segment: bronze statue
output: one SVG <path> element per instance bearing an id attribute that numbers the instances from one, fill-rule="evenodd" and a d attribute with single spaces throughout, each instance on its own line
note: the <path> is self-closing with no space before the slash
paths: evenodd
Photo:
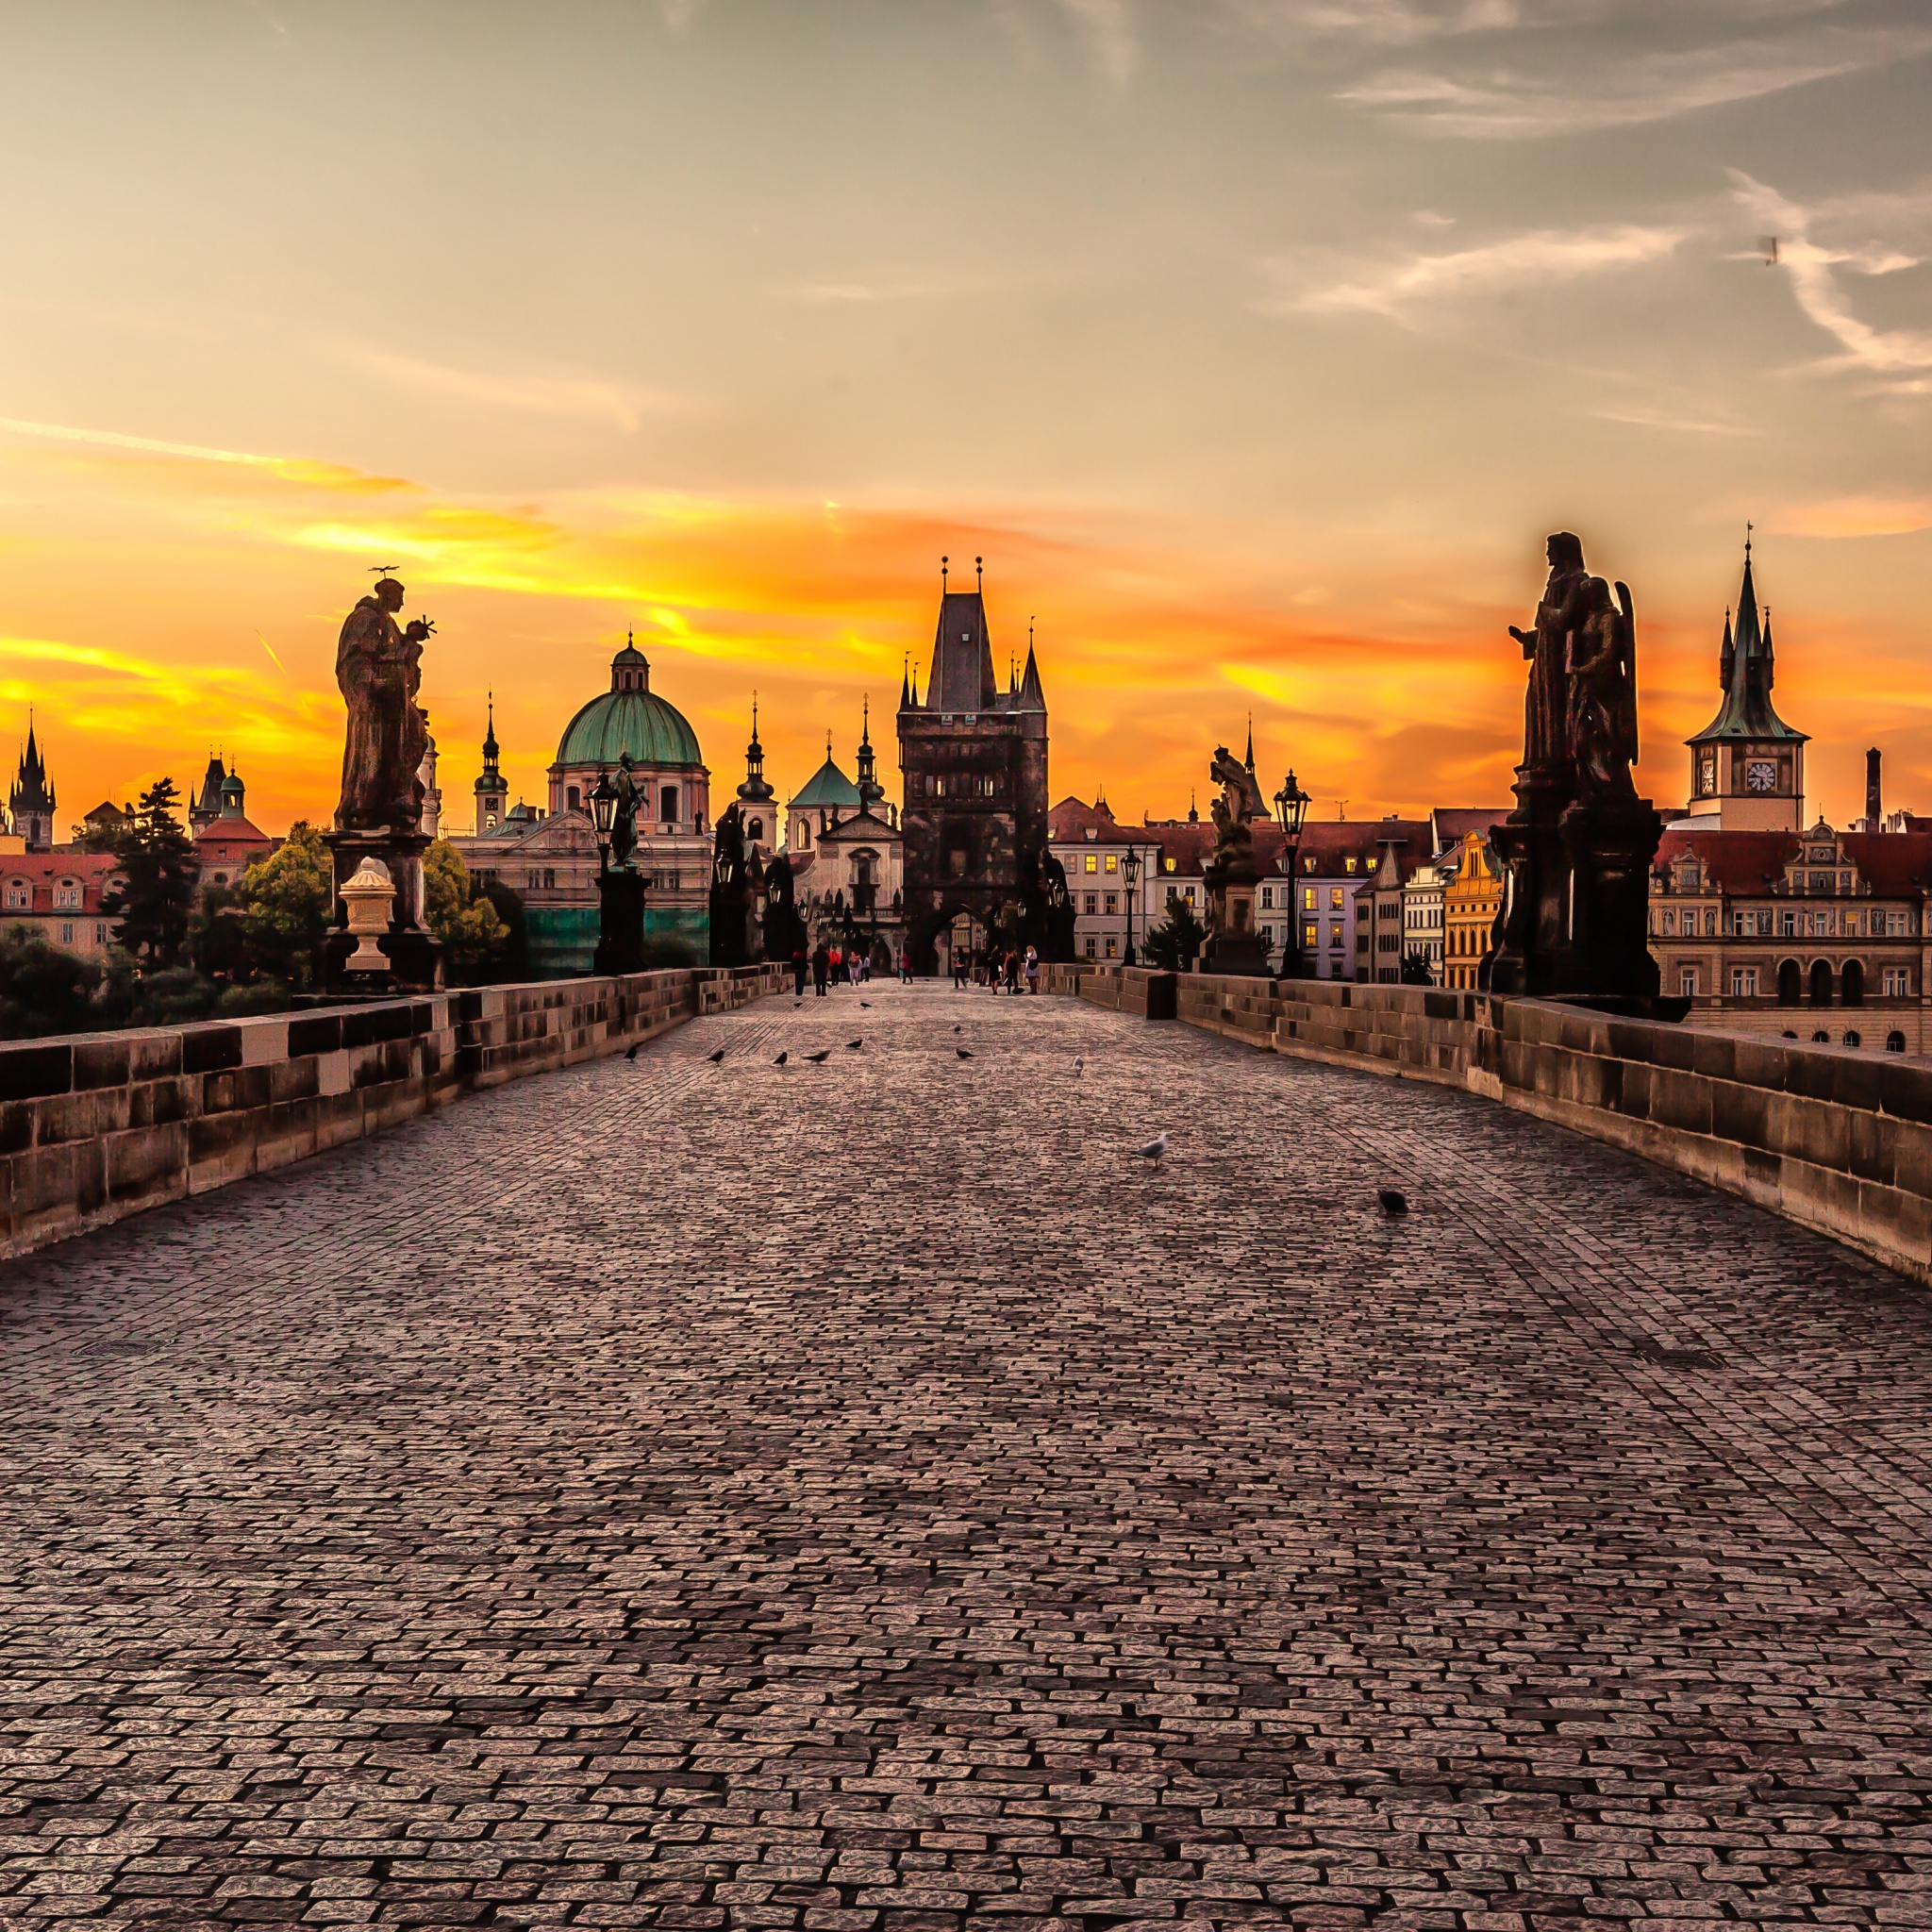
<path id="1" fill-rule="evenodd" d="M 406 594 L 402 583 L 384 575 L 349 614 L 340 635 L 336 675 L 348 710 L 341 794 L 334 823 L 341 830 L 387 830 L 413 835 L 420 830 L 424 789 L 417 774 L 427 746 L 426 720 L 415 701 L 420 689 L 422 646 L 434 628 L 428 619 L 413 619 L 405 631 L 394 621 Z"/>
<path id="2" fill-rule="evenodd" d="M 1620 581 L 1616 587 L 1620 608 L 1604 579 L 1591 575 L 1583 587 L 1581 615 L 1568 641 L 1565 662 L 1568 683 L 1566 747 L 1576 776 L 1578 797 L 1586 801 L 1609 795 L 1635 796 L 1629 767 L 1638 756 L 1634 611 L 1628 587 Z"/>
<path id="3" fill-rule="evenodd" d="M 633 761 L 627 750 L 620 754 L 618 775 L 612 783 L 617 799 L 613 808 L 610 840 L 610 865 L 616 869 L 629 869 L 636 843 L 636 822 L 641 791 L 633 776 Z"/>
<path id="4" fill-rule="evenodd" d="M 1565 531 L 1549 536 L 1545 551 L 1551 570 L 1532 631 L 1510 625 L 1510 633 L 1532 664 L 1526 695 L 1524 768 L 1560 779 L 1568 776 L 1568 641 L 1581 616 L 1587 577 L 1579 538 Z"/>

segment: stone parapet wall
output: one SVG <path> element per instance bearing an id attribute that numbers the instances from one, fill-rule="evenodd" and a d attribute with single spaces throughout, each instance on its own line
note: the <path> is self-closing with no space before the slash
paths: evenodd
<path id="1" fill-rule="evenodd" d="M 477 989 L 180 1027 L 0 1043 L 0 1255 L 10 1255 L 366 1137 L 473 1091 L 541 1070 L 616 1051 L 695 1015 L 739 1006 L 790 982 L 783 968 L 705 969 Z"/>
<path id="2" fill-rule="evenodd" d="M 1086 969 L 1079 983 L 1079 995 L 1092 1004 L 1152 1020 L 1171 1020 L 1176 1017 L 1175 992 L 1176 974 L 1138 967 L 1102 965 Z"/>
<path id="3" fill-rule="evenodd" d="M 1601 1015 L 1560 1004 L 1426 989 L 1318 981 L 1281 982 L 1183 974 L 1177 990 L 1180 1020 L 1259 1049 L 1452 1085 L 1589 1134 L 1733 1192 L 1849 1244 L 1921 1280 L 1932 1281 L 1932 1069 L 1896 1058 Z"/>

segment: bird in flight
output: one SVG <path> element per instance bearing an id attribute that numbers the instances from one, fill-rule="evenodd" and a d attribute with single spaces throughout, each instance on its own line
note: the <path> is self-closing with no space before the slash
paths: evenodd
<path id="1" fill-rule="evenodd" d="M 1170 1143 L 1167 1132 L 1163 1132 L 1153 1141 L 1138 1150 L 1140 1157 L 1150 1160 L 1158 1171 Z"/>
<path id="2" fill-rule="evenodd" d="M 823 1064 L 830 1056 L 830 1049 L 824 1050 L 805 1056 L 806 1059 L 814 1064 Z"/>

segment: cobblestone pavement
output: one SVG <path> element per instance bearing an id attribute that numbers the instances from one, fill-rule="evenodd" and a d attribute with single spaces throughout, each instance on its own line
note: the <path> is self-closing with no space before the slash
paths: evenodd
<path id="1" fill-rule="evenodd" d="M 623 1058 L 515 1084 L 374 1142 L 73 1243 L 1 1272 L 0 1923 L 940 1927 L 1268 1924 L 1526 1928 L 1611 1924 L 1932 1925 L 1927 1561 L 1932 1301 L 1830 1243 L 1609 1150 L 1456 1093 L 1285 1060 L 1068 1002 L 886 985 L 705 1020 Z M 1131 1150 L 1164 1126 L 1174 1152 L 1157 1174 Z M 1375 1211 L 1379 1183 L 1408 1191 L 1406 1220 Z"/>

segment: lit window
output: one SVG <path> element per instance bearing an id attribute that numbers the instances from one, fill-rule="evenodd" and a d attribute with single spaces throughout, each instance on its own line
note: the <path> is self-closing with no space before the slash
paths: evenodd
<path id="1" fill-rule="evenodd" d="M 1316 909 L 1317 900 L 1317 889 L 1313 887 L 1306 887 L 1303 893 L 1303 909 L 1310 911 Z"/>
<path id="2" fill-rule="evenodd" d="M 1110 959 L 1116 957 L 1117 941 L 1113 936 L 1108 936 L 1106 941 L 1106 957 Z"/>
<path id="3" fill-rule="evenodd" d="M 1330 908 L 1336 910 L 1342 909 L 1345 904 L 1345 897 L 1344 889 L 1341 887 L 1331 887 L 1329 898 Z"/>
<path id="4" fill-rule="evenodd" d="M 1344 869 L 1346 874 L 1353 874 L 1357 869 L 1357 859 L 1352 856 L 1344 858 Z"/>
<path id="5" fill-rule="evenodd" d="M 1191 885 L 1183 889 L 1183 896 L 1187 904 L 1191 907 L 1195 904 L 1195 890 Z"/>
<path id="6" fill-rule="evenodd" d="M 1088 854 L 1085 858 L 1085 871 L 1089 874 L 1096 873 L 1098 869 L 1098 863 L 1097 855 Z"/>
<path id="7" fill-rule="evenodd" d="M 1176 861 L 1173 857 L 1163 858 L 1163 871 L 1169 874 L 1174 873 L 1176 869 Z"/>
<path id="8" fill-rule="evenodd" d="M 1307 949 L 1313 949 L 1318 945 L 1319 930 L 1318 924 L 1313 922 L 1305 922 L 1303 925 L 1303 946 Z"/>
<path id="9" fill-rule="evenodd" d="M 1110 853 L 1106 856 L 1106 872 L 1112 873 L 1118 871 L 1118 855 Z"/>

